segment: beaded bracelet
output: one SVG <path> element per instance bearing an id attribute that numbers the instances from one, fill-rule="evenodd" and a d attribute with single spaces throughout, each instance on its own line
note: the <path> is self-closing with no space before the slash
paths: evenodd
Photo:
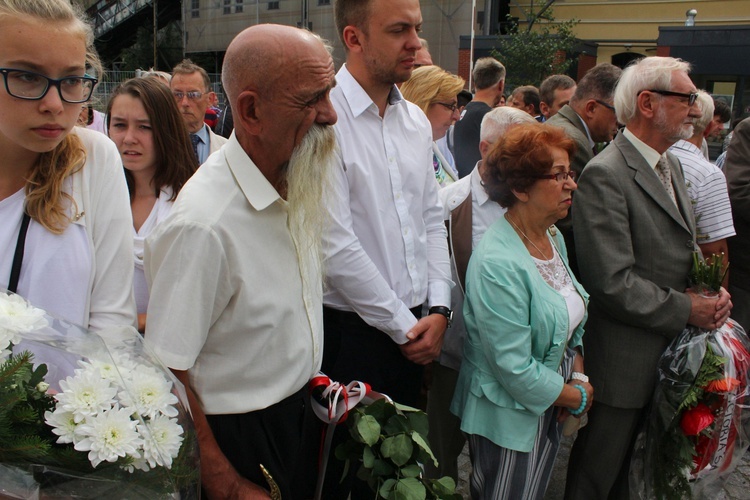
<path id="1" fill-rule="evenodd" d="M 582 414 L 586 407 L 587 403 L 587 394 L 585 389 L 579 384 L 574 384 L 573 387 L 577 388 L 581 392 L 582 400 L 580 405 L 576 410 L 569 409 L 570 414 L 576 416 Z"/>

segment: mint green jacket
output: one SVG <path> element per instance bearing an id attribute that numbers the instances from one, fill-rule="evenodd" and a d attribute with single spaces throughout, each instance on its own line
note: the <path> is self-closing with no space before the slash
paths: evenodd
<path id="1" fill-rule="evenodd" d="M 490 227 L 473 253 L 467 270 L 464 312 L 467 332 L 461 369 L 451 409 L 461 420 L 461 429 L 467 433 L 480 435 L 503 447 L 523 452 L 531 452 L 538 429 L 539 418 L 559 396 L 566 381 L 557 373 L 567 346 L 574 348 L 580 346 L 587 313 L 568 344 L 567 336 L 569 320 L 565 299 L 543 279 L 524 244 L 504 217 Z M 567 267 L 567 254 L 562 236 L 553 228 L 555 244 Z M 588 295 L 568 269 L 574 285 L 588 307 Z"/>

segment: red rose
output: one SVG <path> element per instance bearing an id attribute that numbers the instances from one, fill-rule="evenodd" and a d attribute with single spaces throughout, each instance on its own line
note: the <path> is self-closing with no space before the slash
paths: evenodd
<path id="1" fill-rule="evenodd" d="M 682 430 L 686 435 L 693 436 L 697 435 L 713 423 L 714 417 L 709 407 L 702 403 L 700 403 L 695 407 L 684 412 L 680 424 Z"/>

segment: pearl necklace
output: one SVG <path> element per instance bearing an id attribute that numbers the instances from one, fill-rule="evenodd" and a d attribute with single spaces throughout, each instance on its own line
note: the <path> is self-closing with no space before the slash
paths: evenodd
<path id="1" fill-rule="evenodd" d="M 508 212 L 506 212 L 505 217 L 508 221 L 539 253 L 544 259 L 548 264 L 554 257 L 554 248 L 553 250 L 553 254 L 551 258 L 547 258 L 545 254 L 541 250 L 520 228 L 515 222 Z M 559 277 L 559 270 L 555 265 L 554 277 L 557 278 Z"/>

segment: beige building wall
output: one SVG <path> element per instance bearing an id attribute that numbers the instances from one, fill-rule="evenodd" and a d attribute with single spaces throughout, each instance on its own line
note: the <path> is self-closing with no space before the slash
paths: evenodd
<path id="1" fill-rule="evenodd" d="M 555 20 L 562 21 L 572 19 L 581 20 L 574 30 L 577 37 L 584 40 L 593 41 L 598 44 L 597 63 L 610 62 L 612 55 L 624 52 L 637 52 L 644 55 L 656 55 L 656 43 L 660 26 L 685 26 L 686 10 L 695 9 L 699 12 L 695 19 L 695 25 L 734 25 L 750 23 L 750 0 L 614 0 L 610 1 L 592 0 L 558 0 L 552 7 Z M 524 18 L 517 7 L 511 7 L 511 14 L 523 20 Z M 528 0 L 517 2 L 520 7 L 528 9 L 530 4 Z"/>
<path id="2" fill-rule="evenodd" d="M 302 18 L 302 0 L 279 0 L 277 9 L 269 10 L 267 0 L 257 3 L 246 0 L 242 3 L 242 13 L 235 13 L 237 4 L 232 0 L 228 6 L 230 13 L 224 14 L 224 0 L 199 0 L 198 17 L 193 17 L 193 0 L 183 0 L 183 16 L 186 32 L 186 52 L 222 52 L 237 33 L 249 26 L 260 23 L 276 23 L 295 26 Z M 422 0 L 421 5 L 424 22 L 422 36 L 428 40 L 435 63 L 451 71 L 456 71 L 458 63 L 459 35 L 470 33 L 471 0 L 440 0 L 436 1 Z M 334 57 L 338 67 L 344 60 L 344 52 L 336 32 L 333 14 L 333 4 L 335 0 L 330 0 L 330 5 L 318 5 L 318 0 L 309 0 L 308 19 L 316 33 L 332 42 L 334 46 Z"/>

